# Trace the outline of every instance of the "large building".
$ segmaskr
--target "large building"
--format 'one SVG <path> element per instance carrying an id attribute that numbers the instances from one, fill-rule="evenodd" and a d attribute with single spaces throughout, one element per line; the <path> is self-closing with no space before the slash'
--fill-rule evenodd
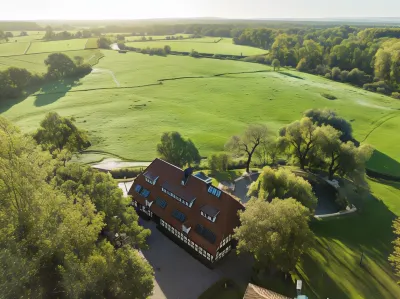
<path id="1" fill-rule="evenodd" d="M 232 237 L 234 230 L 240 223 L 237 211 L 244 209 L 243 205 L 231 196 L 211 184 L 212 179 L 201 173 L 193 174 L 191 169 L 183 170 L 171 164 L 160 159 L 155 159 L 142 174 L 137 177 L 128 194 L 132 196 L 134 205 L 139 212 L 145 214 L 158 224 L 161 230 L 178 242 L 181 246 L 206 263 L 213 264 L 225 256 L 232 248 L 234 241 Z"/>

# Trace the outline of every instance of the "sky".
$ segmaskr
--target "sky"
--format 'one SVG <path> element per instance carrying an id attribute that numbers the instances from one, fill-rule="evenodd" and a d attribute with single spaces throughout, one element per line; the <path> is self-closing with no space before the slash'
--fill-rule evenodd
<path id="1" fill-rule="evenodd" d="M 176 18 L 197 17 L 249 18 L 326 18 L 349 17 L 400 17 L 400 0 L 268 0 L 139 0 L 63 0 L 7 0 L 2 2 L 0 12 L 0 20 L 44 20 L 48 19 L 79 20 L 122 19 Z"/>

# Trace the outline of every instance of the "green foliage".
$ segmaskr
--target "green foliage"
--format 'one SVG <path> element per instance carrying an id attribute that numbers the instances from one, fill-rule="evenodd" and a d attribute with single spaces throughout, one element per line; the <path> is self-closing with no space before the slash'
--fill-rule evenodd
<path id="1" fill-rule="evenodd" d="M 197 51 L 193 50 L 192 49 L 189 55 L 190 56 L 195 58 L 199 58 L 200 56 L 200 55 Z"/>
<path id="2" fill-rule="evenodd" d="M 313 242 L 313 234 L 308 225 L 310 214 L 309 210 L 292 198 L 281 200 L 276 198 L 269 202 L 253 199 L 248 202 L 245 211 L 240 213 L 241 226 L 235 229 L 235 238 L 239 241 L 237 250 L 241 252 L 248 252 L 254 255 L 259 267 L 268 268 L 272 272 L 276 270 L 287 272 L 294 270 L 297 263 L 301 256 L 309 247 Z"/>
<path id="3" fill-rule="evenodd" d="M 219 172 L 223 172 L 228 170 L 229 164 L 229 157 L 227 154 L 221 153 L 223 154 L 214 154 L 209 157 L 208 158 L 208 167 L 211 171 L 212 173 Z"/>
<path id="4" fill-rule="evenodd" d="M 280 69 L 280 61 L 278 59 L 274 59 L 272 62 L 272 67 L 274 68 L 274 72 L 277 68 L 278 72 Z"/>
<path id="5" fill-rule="evenodd" d="M 391 95 L 392 97 L 396 99 L 400 99 L 400 93 L 398 92 L 393 92 Z"/>
<path id="6" fill-rule="evenodd" d="M 169 45 L 165 45 L 164 48 L 165 55 L 166 53 L 167 55 L 170 54 L 171 50 L 171 47 Z"/>
<path id="7" fill-rule="evenodd" d="M 190 139 L 185 139 L 177 132 L 165 132 L 161 137 L 161 142 L 157 146 L 157 151 L 161 158 L 179 167 L 181 167 L 187 164 L 198 163 L 200 160 L 200 156 L 198 150 Z"/>
<path id="8" fill-rule="evenodd" d="M 400 218 L 398 218 L 393 221 L 393 226 L 394 234 L 396 235 L 396 239 L 393 241 L 394 247 L 393 253 L 389 256 L 389 260 L 394 268 L 395 274 L 400 277 Z"/>
<path id="9" fill-rule="evenodd" d="M 46 117 L 41 121 L 39 129 L 35 132 L 34 137 L 37 143 L 41 145 L 43 149 L 53 153 L 54 151 L 61 152 L 64 148 L 72 152 L 80 151 L 90 146 L 90 143 L 85 132 L 77 128 L 73 118 L 66 118 L 59 115 L 55 112 L 51 112 L 46 115 Z"/>
<path id="10" fill-rule="evenodd" d="M 250 166 L 252 158 L 258 146 L 267 140 L 268 136 L 268 131 L 266 126 L 262 124 L 250 124 L 241 136 L 235 135 L 231 137 L 229 141 L 225 144 L 225 148 L 230 151 L 239 156 L 246 155 L 247 157 L 246 170 L 248 174 L 250 171 Z"/>
<path id="11" fill-rule="evenodd" d="M 261 200 L 271 201 L 272 199 L 277 197 L 282 199 L 293 198 L 300 202 L 303 205 L 311 210 L 314 210 L 317 204 L 317 199 L 312 190 L 311 184 L 299 176 L 297 176 L 288 169 L 282 168 L 276 170 L 269 167 L 264 167 L 258 179 L 249 186 L 248 196 L 255 197 Z"/>
<path id="12" fill-rule="evenodd" d="M 0 117 L 0 259 L 2 267 L 0 269 L 0 282 L 3 298 L 40 297 L 57 297 L 61 295 L 70 298 L 146 298 L 151 294 L 153 285 L 152 278 L 153 272 L 150 266 L 138 253 L 128 245 L 116 250 L 110 244 L 102 239 L 101 233 L 105 224 L 103 220 L 106 216 L 104 212 L 98 210 L 92 202 L 90 196 L 94 195 L 97 201 L 108 203 L 109 198 L 100 198 L 109 194 L 116 186 L 111 187 L 110 181 L 100 180 L 100 186 L 95 186 L 95 190 L 89 194 L 88 186 L 78 186 L 73 192 L 65 186 L 71 186 L 72 182 L 69 177 L 65 177 L 65 182 L 58 174 L 56 180 L 62 187 L 56 189 L 54 184 L 49 182 L 57 165 L 48 153 L 41 151 L 29 135 L 23 134 L 5 119 Z M 85 173 L 85 179 L 93 182 L 97 179 L 96 172 Z M 143 230 L 138 228 L 136 238 L 140 238 Z M 115 191 L 114 196 L 122 196 L 121 192 Z M 110 188 L 108 194 L 104 188 Z M 109 182 L 108 187 L 102 182 Z M 80 168 L 77 166 L 70 169 Z"/>
<path id="13" fill-rule="evenodd" d="M 330 100 L 336 100 L 337 98 L 337 97 L 331 94 L 326 93 L 322 93 L 321 95 L 326 98 Z"/>
<path id="14" fill-rule="evenodd" d="M 45 61 L 45 65 L 47 65 L 48 69 L 48 73 L 47 71 L 48 76 L 53 77 L 51 78 L 59 79 L 67 77 L 73 75 L 76 70 L 76 66 L 72 59 L 67 56 L 66 54 L 60 53 L 51 53 Z"/>
<path id="15" fill-rule="evenodd" d="M 97 42 L 98 48 L 105 49 L 110 49 L 111 41 L 106 37 L 100 37 Z"/>
<path id="16" fill-rule="evenodd" d="M 291 154 L 297 159 L 300 165 L 301 169 L 305 169 L 308 164 L 309 159 L 316 142 L 317 138 L 315 130 L 316 126 L 310 118 L 306 117 L 299 120 L 301 121 L 296 121 L 284 127 L 280 131 L 280 142 L 286 145 L 286 147 Z"/>
<path id="17" fill-rule="evenodd" d="M 340 139 L 345 142 L 348 141 L 353 140 L 351 123 L 341 117 L 340 118 L 334 110 L 326 109 L 310 109 L 304 112 L 304 116 L 310 118 L 317 126 L 327 125 L 331 126 L 342 133 Z"/>

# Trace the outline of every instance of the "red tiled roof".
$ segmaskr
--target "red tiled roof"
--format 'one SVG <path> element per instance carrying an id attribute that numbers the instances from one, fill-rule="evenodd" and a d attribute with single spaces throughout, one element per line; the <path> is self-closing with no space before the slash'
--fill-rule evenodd
<path id="1" fill-rule="evenodd" d="M 255 285 L 254 285 L 250 283 L 248 285 L 245 293 L 243 299 L 291 299 L 287 297 L 274 292 Z"/>
<path id="2" fill-rule="evenodd" d="M 178 230 L 182 230 L 182 223 L 171 215 L 174 210 L 178 210 L 186 215 L 186 222 L 190 223 L 192 228 L 189 233 L 188 237 L 211 254 L 215 255 L 219 245 L 224 238 L 233 233 L 233 229 L 240 224 L 238 214 L 238 210 L 243 210 L 244 206 L 228 194 L 222 191 L 219 198 L 207 192 L 209 185 L 202 180 L 192 175 L 188 179 L 185 186 L 181 186 L 181 182 L 184 177 L 184 171 L 173 165 L 160 159 L 155 159 L 144 172 L 148 171 L 154 176 L 158 177 L 155 185 L 148 183 L 142 174 L 138 176 L 128 194 L 141 204 L 145 205 L 145 198 L 135 192 L 135 188 L 138 184 L 150 191 L 147 201 L 153 201 L 158 197 L 162 198 L 168 203 L 164 210 L 154 202 L 149 209 L 155 214 Z M 191 208 L 185 205 L 163 192 L 160 187 L 166 183 L 173 187 L 175 192 L 180 191 L 177 195 L 182 194 L 188 197 L 195 197 L 196 199 Z M 216 241 L 213 245 L 195 231 L 196 224 L 200 224 L 214 233 L 216 237 Z M 213 207 L 220 211 L 214 223 L 210 221 L 201 215 L 200 210 L 205 205 Z"/>

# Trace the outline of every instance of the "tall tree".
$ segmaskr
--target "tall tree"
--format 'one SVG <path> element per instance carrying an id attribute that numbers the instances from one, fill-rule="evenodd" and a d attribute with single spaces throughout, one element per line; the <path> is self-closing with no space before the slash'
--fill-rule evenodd
<path id="1" fill-rule="evenodd" d="M 157 146 L 157 151 L 162 158 L 167 161 L 177 166 L 181 167 L 187 164 L 191 165 L 190 164 L 194 162 L 199 162 L 201 158 L 199 153 L 193 142 L 189 139 L 185 139 L 177 132 L 165 132 L 161 137 L 161 142 Z"/>
<path id="2" fill-rule="evenodd" d="M 308 159 L 317 139 L 317 135 L 315 133 L 316 126 L 313 123 L 310 118 L 303 118 L 299 121 L 296 121 L 288 125 L 280 130 L 281 141 L 285 142 L 287 145 L 289 150 L 294 157 L 296 157 L 299 162 L 301 169 L 304 170 L 308 163 Z"/>
<path id="3" fill-rule="evenodd" d="M 235 229 L 235 238 L 239 240 L 238 247 L 238 252 L 248 252 L 253 254 L 260 267 L 269 269 L 272 274 L 277 270 L 285 272 L 293 271 L 300 257 L 308 248 L 313 241 L 313 234 L 308 226 L 308 222 L 310 215 L 308 209 L 295 200 L 290 198 L 285 200 L 275 199 L 269 202 L 253 199 L 248 202 L 246 206 L 246 210 L 240 213 L 241 226 Z"/>
<path id="4" fill-rule="evenodd" d="M 34 139 L 41 145 L 43 149 L 50 151 L 52 153 L 57 150 L 59 153 L 65 148 L 71 152 L 80 151 L 90 146 L 90 144 L 86 132 L 78 129 L 74 123 L 74 119 L 63 117 L 54 112 L 49 112 L 41 122 L 39 128 L 34 135 Z"/>
<path id="5" fill-rule="evenodd" d="M 231 137 L 231 139 L 226 143 L 225 148 L 228 150 L 233 152 L 238 155 L 247 155 L 246 170 L 248 174 L 250 171 L 250 166 L 252 158 L 258 146 L 267 140 L 268 136 L 268 131 L 266 126 L 261 124 L 250 124 L 241 136 L 236 135 Z"/>
<path id="6" fill-rule="evenodd" d="M 58 79 L 65 78 L 69 76 L 73 75 L 76 70 L 76 66 L 72 59 L 67 56 L 66 54 L 62 53 L 51 53 L 45 61 L 45 65 L 47 66 L 48 70 L 47 74 L 51 77 Z"/>
<path id="7" fill-rule="evenodd" d="M 281 168 L 276 170 L 269 167 L 265 167 L 256 181 L 251 184 L 248 192 L 248 196 L 256 197 L 261 200 L 271 201 L 274 198 L 282 198 L 280 199 L 294 198 L 310 210 L 314 210 L 317 204 L 317 199 L 313 192 L 311 184 L 301 177 L 297 176 L 288 169 Z"/>

